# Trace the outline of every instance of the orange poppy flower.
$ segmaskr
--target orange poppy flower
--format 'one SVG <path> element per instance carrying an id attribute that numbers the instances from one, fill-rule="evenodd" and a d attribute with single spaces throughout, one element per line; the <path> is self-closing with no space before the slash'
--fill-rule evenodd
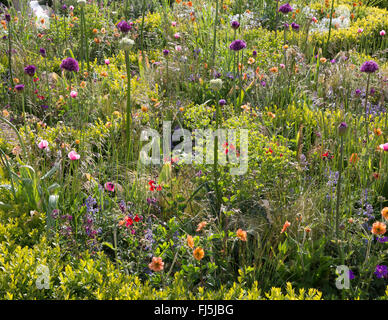
<path id="1" fill-rule="evenodd" d="M 247 232 L 243 230 L 241 228 L 237 230 L 236 234 L 238 238 L 242 241 L 247 241 Z"/>
<path id="2" fill-rule="evenodd" d="M 203 259 L 204 255 L 205 254 L 203 249 L 200 247 L 196 248 L 193 252 L 193 255 L 195 259 L 199 261 Z"/>
<path id="3" fill-rule="evenodd" d="M 190 235 L 188 235 L 187 238 L 187 244 L 190 248 L 194 248 L 194 241 L 192 236 Z"/>
<path id="4" fill-rule="evenodd" d="M 384 235 L 386 232 L 386 224 L 382 222 L 376 221 L 378 222 L 373 223 L 371 232 L 376 235 Z"/>
<path id="5" fill-rule="evenodd" d="M 357 153 L 352 153 L 351 158 L 350 156 L 349 162 L 353 164 L 357 163 L 359 158 Z"/>
<path id="6" fill-rule="evenodd" d="M 289 221 L 286 221 L 283 226 L 283 227 L 281 231 L 281 233 L 285 232 L 286 230 L 291 224 Z"/>
<path id="7" fill-rule="evenodd" d="M 388 221 L 388 207 L 386 207 L 382 209 L 381 213 L 383 218 L 387 221 Z"/>
<path id="8" fill-rule="evenodd" d="M 380 136 L 382 134 L 382 130 L 379 128 L 375 128 L 374 131 L 375 135 Z"/>
<path id="9" fill-rule="evenodd" d="M 163 270 L 164 268 L 164 262 L 163 262 L 161 257 L 153 257 L 152 260 L 152 262 L 148 265 L 151 270 L 155 272 L 158 272 Z"/>
<path id="10" fill-rule="evenodd" d="M 207 222 L 205 221 L 203 221 L 199 223 L 197 228 L 196 231 L 198 232 L 202 230 L 207 224 Z"/>

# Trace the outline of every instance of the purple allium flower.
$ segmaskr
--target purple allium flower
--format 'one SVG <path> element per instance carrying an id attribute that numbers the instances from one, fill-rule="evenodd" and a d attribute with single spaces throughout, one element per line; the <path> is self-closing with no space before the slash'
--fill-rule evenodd
<path id="1" fill-rule="evenodd" d="M 10 14 L 6 13 L 5 15 L 5 19 L 8 23 L 9 22 L 11 21 L 11 17 Z"/>
<path id="2" fill-rule="evenodd" d="M 295 31 L 299 30 L 300 26 L 297 24 L 293 22 L 291 25 L 292 29 L 297 30 Z"/>
<path id="3" fill-rule="evenodd" d="M 46 49 L 42 48 L 41 49 L 40 47 L 39 52 L 42 57 L 46 57 Z"/>
<path id="4" fill-rule="evenodd" d="M 377 91 L 373 88 L 371 88 L 370 93 L 371 95 L 375 95 L 373 94 Z"/>
<path id="5" fill-rule="evenodd" d="M 50 107 L 47 105 L 41 105 L 41 108 L 43 109 L 47 109 Z"/>
<path id="6" fill-rule="evenodd" d="M 386 265 L 378 265 L 377 264 L 376 269 L 374 273 L 375 274 L 377 278 L 381 279 L 387 277 L 388 275 L 388 269 Z"/>
<path id="7" fill-rule="evenodd" d="M 355 92 L 356 95 L 360 95 L 361 94 L 361 90 L 360 89 L 356 89 Z"/>
<path id="8" fill-rule="evenodd" d="M 222 106 L 226 105 L 226 100 L 224 99 L 220 99 L 219 101 L 219 105 Z"/>
<path id="9" fill-rule="evenodd" d="M 266 86 L 266 82 L 265 81 L 261 81 L 261 84 L 264 88 Z"/>
<path id="10" fill-rule="evenodd" d="M 338 127 L 338 132 L 340 136 L 344 135 L 346 133 L 348 126 L 345 122 L 341 122 L 339 126 Z"/>
<path id="11" fill-rule="evenodd" d="M 255 57 L 257 56 L 257 52 L 255 49 L 252 53 L 252 56 Z"/>
<path id="12" fill-rule="evenodd" d="M 15 90 L 16 90 L 20 92 L 24 90 L 24 85 L 23 84 L 19 84 L 15 86 Z"/>
<path id="13" fill-rule="evenodd" d="M 350 281 L 351 279 L 352 281 L 355 277 L 355 276 L 352 270 L 349 269 L 349 273 L 348 273 Z"/>
<path id="14" fill-rule="evenodd" d="M 62 10 L 67 10 L 67 5 L 65 3 L 62 7 Z"/>
<path id="15" fill-rule="evenodd" d="M 169 50 L 165 49 L 163 51 L 164 56 L 168 56 L 169 52 Z"/>
<path id="16" fill-rule="evenodd" d="M 229 48 L 234 51 L 239 51 L 245 48 L 246 48 L 246 43 L 242 40 L 237 40 L 233 41 L 230 45 Z"/>
<path id="17" fill-rule="evenodd" d="M 290 5 L 289 3 L 285 3 L 287 4 L 282 4 L 284 5 L 280 6 L 278 11 L 284 14 L 286 14 L 293 11 L 293 9 Z"/>
<path id="18" fill-rule="evenodd" d="M 25 67 L 24 70 L 25 74 L 29 75 L 30 76 L 34 76 L 34 75 L 36 71 L 36 67 L 33 65 L 29 65 Z"/>
<path id="19" fill-rule="evenodd" d="M 118 29 L 122 32 L 125 33 L 129 32 L 132 28 L 130 24 L 128 24 L 128 22 L 124 20 L 120 21 L 117 25 Z"/>
<path id="20" fill-rule="evenodd" d="M 285 29 L 289 29 L 289 24 L 288 23 L 284 23 L 284 27 Z"/>
<path id="21" fill-rule="evenodd" d="M 336 62 L 336 59 L 332 59 L 331 62 L 333 64 L 337 63 Z"/>
<path id="22" fill-rule="evenodd" d="M 231 22 L 231 27 L 236 30 L 237 29 L 239 28 L 240 24 L 239 22 L 234 20 L 234 21 Z"/>
<path id="23" fill-rule="evenodd" d="M 379 66 L 378 65 L 375 61 L 371 60 L 363 63 L 360 69 L 361 72 L 372 73 L 373 73 L 379 70 Z"/>
<path id="24" fill-rule="evenodd" d="M 71 72 L 78 72 L 79 70 L 79 66 L 78 62 L 74 59 L 70 57 L 64 59 L 60 65 L 61 69 L 64 69 Z"/>

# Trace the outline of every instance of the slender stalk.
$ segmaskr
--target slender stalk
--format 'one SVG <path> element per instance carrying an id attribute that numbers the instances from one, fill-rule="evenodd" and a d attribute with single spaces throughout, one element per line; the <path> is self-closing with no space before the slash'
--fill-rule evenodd
<path id="1" fill-rule="evenodd" d="M 367 117 L 368 119 L 367 110 L 367 106 L 369 93 L 370 75 L 368 72 L 367 86 L 366 89 L 365 103 L 364 107 L 365 111 L 365 128 L 366 138 L 367 142 L 369 142 L 368 125 Z"/>
<path id="2" fill-rule="evenodd" d="M 213 166 L 214 178 L 216 197 L 216 211 L 218 215 L 220 211 L 220 196 L 218 180 L 218 132 L 220 120 L 220 108 L 219 103 L 216 98 L 215 105 L 216 103 L 216 130 L 214 140 L 214 161 Z"/>
<path id="3" fill-rule="evenodd" d="M 125 50 L 125 60 L 126 64 L 127 80 L 127 95 L 126 116 L 126 132 L 128 147 L 128 159 L 129 159 L 131 148 L 131 126 L 132 122 L 131 111 L 131 82 L 130 65 L 129 54 L 127 50 Z"/>
<path id="4" fill-rule="evenodd" d="M 340 157 L 338 165 L 339 169 L 339 173 L 337 185 L 337 192 L 336 211 L 336 222 L 335 227 L 337 240 L 339 237 L 339 220 L 340 215 L 339 210 L 340 205 L 341 189 L 342 166 L 343 158 L 343 137 L 341 134 L 341 142 L 340 153 Z"/>
<path id="5" fill-rule="evenodd" d="M 142 15 L 141 30 L 141 34 L 140 36 L 141 40 L 141 44 L 140 48 L 141 48 L 142 59 L 143 65 L 145 64 L 144 47 L 144 28 L 145 14 L 146 0 L 143 0 L 142 9 Z"/>
<path id="6" fill-rule="evenodd" d="M 326 54 L 327 53 L 326 51 L 330 40 L 332 25 L 332 20 L 334 8 L 334 1 L 336 0 L 332 0 L 330 15 L 329 29 L 328 36 L 324 49 L 324 53 Z"/>
<path id="7" fill-rule="evenodd" d="M 11 43 L 12 27 L 11 28 L 12 25 L 10 20 L 8 23 L 8 60 L 9 66 L 10 84 L 13 88 L 13 82 L 12 65 L 12 45 Z"/>
<path id="8" fill-rule="evenodd" d="M 218 17 L 219 1 L 217 0 L 216 1 L 216 13 L 214 25 L 214 29 L 213 44 L 212 61 L 211 67 L 212 67 L 213 69 L 215 60 L 216 44 L 217 33 Z"/>

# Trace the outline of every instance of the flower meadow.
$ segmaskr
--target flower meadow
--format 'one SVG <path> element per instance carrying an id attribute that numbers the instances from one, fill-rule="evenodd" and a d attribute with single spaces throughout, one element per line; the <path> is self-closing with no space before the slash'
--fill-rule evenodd
<path id="1" fill-rule="evenodd" d="M 20 0 L 1 3 L 0 11 L 0 299 L 299 299 L 388 299 L 388 10 L 385 1 L 317 0 L 191 0 L 54 0 L 48 4 Z"/>

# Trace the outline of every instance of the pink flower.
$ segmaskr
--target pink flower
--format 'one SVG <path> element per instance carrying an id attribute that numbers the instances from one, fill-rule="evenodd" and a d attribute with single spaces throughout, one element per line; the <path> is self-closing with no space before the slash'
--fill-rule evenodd
<path id="1" fill-rule="evenodd" d="M 74 10 L 74 6 L 70 5 L 72 6 L 69 6 L 69 10 L 72 11 Z"/>
<path id="2" fill-rule="evenodd" d="M 180 34 L 179 33 L 175 33 L 174 35 L 175 39 L 179 39 L 180 38 Z"/>
<path id="3" fill-rule="evenodd" d="M 76 98 L 78 94 L 77 92 L 73 90 L 73 91 L 70 92 L 70 96 L 73 98 Z"/>
<path id="4" fill-rule="evenodd" d="M 284 64 L 280 64 L 280 67 L 283 69 L 285 69 L 285 65 Z"/>
<path id="5" fill-rule="evenodd" d="M 357 31 L 358 33 L 362 33 L 363 31 L 362 27 L 361 29 L 360 27 Z"/>
<path id="6" fill-rule="evenodd" d="M 104 61 L 106 65 L 109 65 L 110 64 L 110 60 L 109 59 L 105 59 L 105 61 Z"/>
<path id="7" fill-rule="evenodd" d="M 175 46 L 175 50 L 179 52 L 182 51 L 182 47 L 180 45 L 176 45 L 178 46 Z"/>
<path id="8" fill-rule="evenodd" d="M 43 140 L 39 142 L 38 147 L 41 149 L 46 149 L 48 146 L 48 142 L 45 140 Z"/>
<path id="9" fill-rule="evenodd" d="M 113 183 L 111 182 L 106 182 L 104 186 L 106 190 L 110 192 L 114 192 L 115 187 Z"/>
<path id="10" fill-rule="evenodd" d="M 312 17 L 312 21 L 315 23 L 319 22 L 318 21 L 316 17 Z"/>
<path id="11" fill-rule="evenodd" d="M 382 144 L 379 146 L 381 150 L 382 149 L 384 151 L 388 151 L 388 143 L 384 143 L 386 144 Z"/>
<path id="12" fill-rule="evenodd" d="M 174 21 L 170 24 L 174 27 L 177 25 L 177 22 Z"/>
<path id="13" fill-rule="evenodd" d="M 76 151 L 73 151 L 69 152 L 68 156 L 70 160 L 75 161 L 73 160 L 78 160 L 80 159 L 80 155 L 79 154 L 78 155 Z"/>
<path id="14" fill-rule="evenodd" d="M 381 36 L 385 36 L 386 33 L 385 30 L 381 30 L 380 33 Z"/>

